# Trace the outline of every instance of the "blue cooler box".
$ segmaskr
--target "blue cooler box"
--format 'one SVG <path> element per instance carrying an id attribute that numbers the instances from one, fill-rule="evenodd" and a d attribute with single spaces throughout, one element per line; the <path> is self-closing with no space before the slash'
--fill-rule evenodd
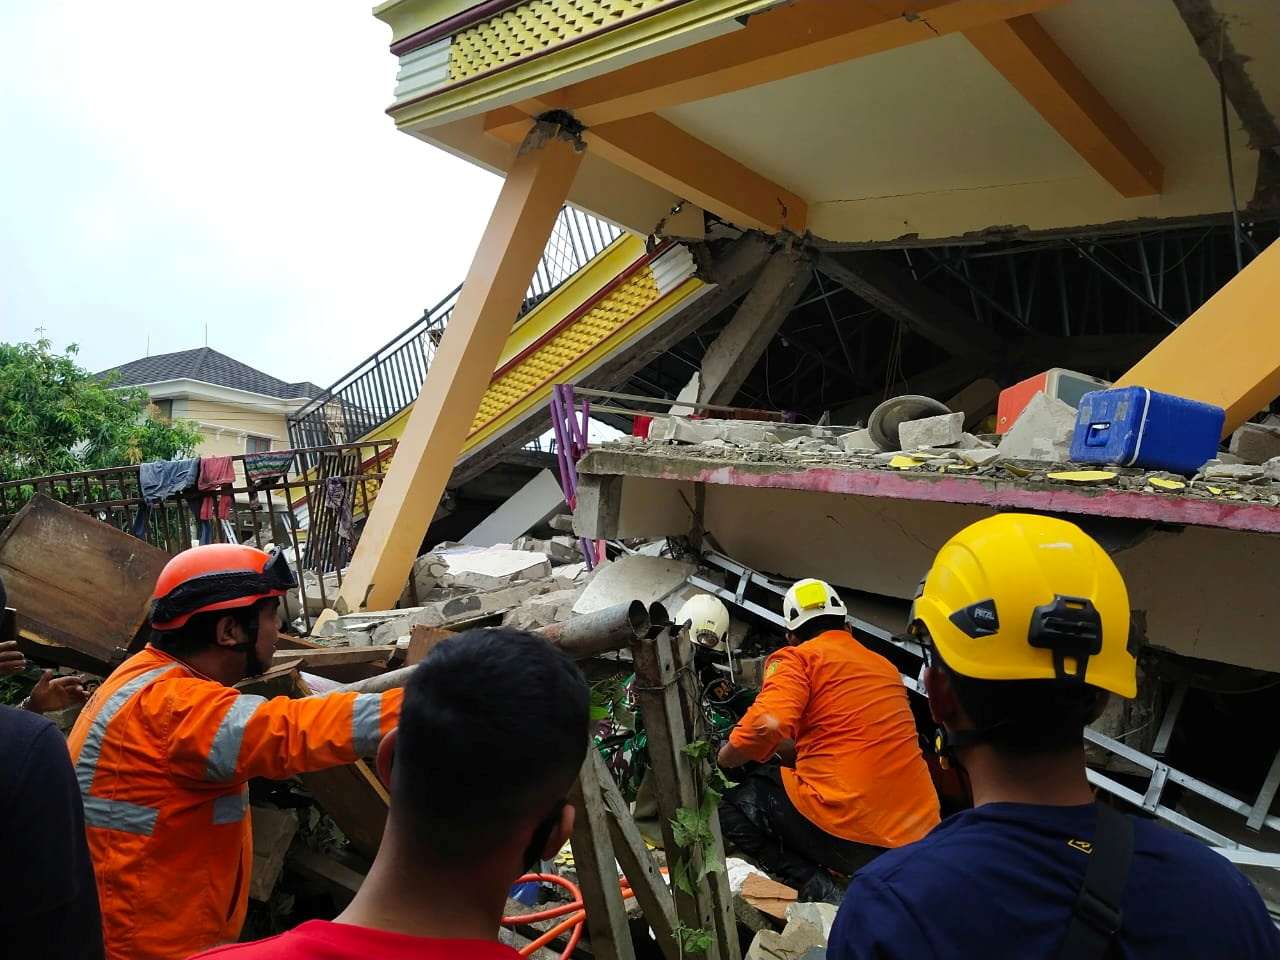
<path id="1" fill-rule="evenodd" d="M 1139 387 L 1123 387 L 1085 393 L 1080 402 L 1070 452 L 1072 462 L 1132 466 L 1192 475 L 1207 461 L 1216 457 L 1225 420 L 1225 411 L 1220 407 Z"/>

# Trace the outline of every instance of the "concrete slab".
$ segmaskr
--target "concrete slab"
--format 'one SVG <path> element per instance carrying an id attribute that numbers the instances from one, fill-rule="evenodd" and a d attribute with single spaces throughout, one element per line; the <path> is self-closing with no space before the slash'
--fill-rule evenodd
<path id="1" fill-rule="evenodd" d="M 543 469 L 514 495 L 499 506 L 493 513 L 464 536 L 462 542 L 470 545 L 488 547 L 500 543 L 509 543 L 533 527 L 547 520 L 564 505 L 564 497 L 557 479 L 551 471 Z"/>
<path id="2" fill-rule="evenodd" d="M 498 587 L 517 580 L 539 579 L 551 576 L 550 561 L 546 554 L 506 548 L 491 547 L 487 549 L 445 554 L 442 558 L 455 584 L 468 585 L 462 578 L 469 574 L 475 574 L 500 581 Z M 478 585 L 478 589 L 489 589 Z"/>
<path id="3" fill-rule="evenodd" d="M 638 555 L 633 555 L 620 558 L 598 569 L 591 582 L 573 607 L 573 612 L 577 614 L 591 613 L 620 603 L 638 600 L 646 604 L 659 602 L 683 585 L 686 578 L 694 569 L 693 565 L 671 559 Z"/>

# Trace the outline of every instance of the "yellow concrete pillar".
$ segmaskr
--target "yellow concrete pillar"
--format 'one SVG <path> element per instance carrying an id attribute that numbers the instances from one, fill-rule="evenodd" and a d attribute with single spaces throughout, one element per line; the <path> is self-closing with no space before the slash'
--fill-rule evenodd
<path id="1" fill-rule="evenodd" d="M 1275 241 L 1122 377 L 1115 386 L 1139 386 L 1220 406 L 1227 410 L 1223 436 L 1233 433 L 1280 393 L 1280 241 Z"/>
<path id="2" fill-rule="evenodd" d="M 391 608 L 400 597 L 420 546 L 493 373 L 537 265 L 581 160 L 581 142 L 553 123 L 537 123 L 509 171 L 445 331 L 353 557 L 334 609 L 339 613 Z M 319 623 L 334 617 L 326 610 Z"/>

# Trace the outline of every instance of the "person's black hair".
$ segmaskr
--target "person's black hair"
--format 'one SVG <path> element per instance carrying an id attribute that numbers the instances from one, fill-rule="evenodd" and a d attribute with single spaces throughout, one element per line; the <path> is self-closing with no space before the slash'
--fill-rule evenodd
<path id="1" fill-rule="evenodd" d="M 405 827 L 415 851 L 434 864 L 453 864 L 484 856 L 509 842 L 512 828 L 532 815 L 540 816 L 538 832 L 544 845 L 585 757 L 589 738 L 590 697 L 587 684 L 573 661 L 543 638 L 514 628 L 471 629 L 438 644 L 415 670 L 406 685 L 400 716 L 392 774 L 392 816 Z"/>
<path id="2" fill-rule="evenodd" d="M 182 626 L 167 630 L 152 630 L 150 642 L 159 649 L 178 658 L 194 654 L 214 643 L 217 624 L 222 618 L 229 615 L 237 618 L 242 627 L 252 636 L 262 610 L 268 607 L 279 605 L 276 597 L 267 597 L 256 601 L 251 606 L 200 612 L 192 615 Z"/>
<path id="3" fill-rule="evenodd" d="M 847 622 L 845 616 L 838 614 L 829 614 L 816 617 L 790 630 L 802 642 L 806 642 L 824 632 L 836 630 L 847 630 Z"/>
<path id="4" fill-rule="evenodd" d="M 1024 756 L 1062 753 L 1081 747 L 1084 728 L 1094 719 L 1107 695 L 1106 691 L 1075 679 L 991 680 L 968 677 L 954 671 L 932 648 L 932 662 L 946 673 L 959 704 L 984 743 L 1003 753 Z"/>

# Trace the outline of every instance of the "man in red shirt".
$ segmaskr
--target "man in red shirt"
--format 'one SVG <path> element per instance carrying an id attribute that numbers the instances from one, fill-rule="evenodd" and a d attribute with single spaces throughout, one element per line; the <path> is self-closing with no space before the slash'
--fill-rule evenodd
<path id="1" fill-rule="evenodd" d="M 767 659 L 762 690 L 717 756 L 721 768 L 735 768 L 751 761 L 762 762 L 725 795 L 719 809 L 723 835 L 747 856 L 799 891 L 799 900 L 839 902 L 839 893 L 828 870 L 848 875 L 885 850 L 918 840 L 939 823 L 939 802 L 925 761 L 906 690 L 896 669 L 888 660 L 866 648 L 848 631 L 844 603 L 829 585 L 819 580 L 801 580 L 788 591 L 783 606 L 788 645 Z"/>
<path id="2" fill-rule="evenodd" d="M 572 832 L 574 809 L 565 798 L 578 774 L 589 740 L 589 690 L 574 662 L 542 638 L 513 629 L 475 629 L 444 640 L 415 671 L 406 686 L 397 729 L 383 739 L 376 754 L 379 774 L 390 786 L 390 811 L 380 850 L 360 891 L 334 922 L 312 921 L 268 940 L 216 948 L 199 956 L 224 960 L 365 960 L 520 960 L 517 952 L 496 940 L 511 883 L 537 860 L 552 858 Z"/>

